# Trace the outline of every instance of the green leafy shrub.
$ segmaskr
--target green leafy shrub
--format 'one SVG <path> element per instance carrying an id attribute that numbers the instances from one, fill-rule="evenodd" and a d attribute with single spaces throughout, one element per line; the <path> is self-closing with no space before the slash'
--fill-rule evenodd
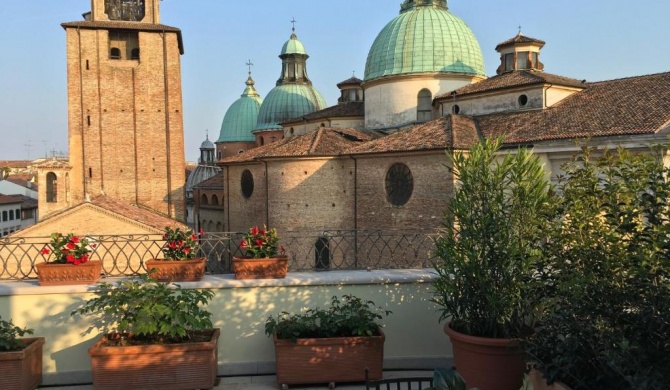
<path id="1" fill-rule="evenodd" d="M 541 163 L 529 150 L 522 149 L 502 155 L 498 154 L 500 140 L 480 142 L 466 153 L 457 152 L 451 157 L 452 171 L 457 181 L 457 189 L 447 208 L 443 232 L 436 241 L 438 261 L 433 265 L 439 277 L 434 283 L 434 302 L 441 306 L 440 320 L 450 319 L 452 329 L 462 333 L 481 337 L 502 338 L 515 338 L 527 332 L 532 321 L 535 304 L 531 293 L 536 267 L 542 255 L 541 247 L 545 236 L 546 214 L 552 205 L 550 189 Z"/>
<path id="2" fill-rule="evenodd" d="M 269 337 L 276 333 L 278 339 L 290 339 L 294 341 L 299 338 L 317 338 L 363 336 L 371 336 L 379 334 L 380 325 L 377 321 L 392 313 L 377 306 L 371 301 L 365 301 L 352 295 L 343 295 L 341 300 L 335 296 L 332 297 L 331 304 L 328 309 L 314 308 L 309 309 L 299 314 L 280 313 L 277 317 L 271 316 L 267 319 L 265 326 L 265 332 Z"/>
<path id="3" fill-rule="evenodd" d="M 661 154 L 633 155 L 626 151 L 608 152 L 600 159 L 592 158 L 592 151 L 585 149 L 584 153 L 564 168 L 567 176 L 559 185 L 560 200 L 553 220 L 552 239 L 546 247 L 546 265 L 540 270 L 544 285 L 536 293 L 546 304 L 540 325 L 525 346 L 530 357 L 538 362 L 549 382 L 559 379 L 575 389 L 667 389 L 670 382 L 670 192 L 669 169 L 664 167 Z"/>
<path id="4" fill-rule="evenodd" d="M 182 289 L 181 285 L 157 282 L 144 275 L 137 278 L 119 281 L 114 285 L 101 282 L 94 293 L 96 297 L 85 302 L 82 307 L 72 312 L 71 315 L 91 315 L 96 317 L 96 326 L 105 332 L 118 334 L 122 344 L 134 342 L 145 343 L 174 343 L 186 341 L 193 335 L 192 331 L 204 330 L 212 328 L 211 313 L 199 306 L 208 303 L 215 294 L 209 290 Z"/>
<path id="5" fill-rule="evenodd" d="M 33 334 L 33 330 L 25 328 L 23 329 L 13 324 L 12 321 L 4 321 L 0 316 L 0 351 L 15 351 L 24 349 L 26 345 L 20 338 L 27 334 Z"/>

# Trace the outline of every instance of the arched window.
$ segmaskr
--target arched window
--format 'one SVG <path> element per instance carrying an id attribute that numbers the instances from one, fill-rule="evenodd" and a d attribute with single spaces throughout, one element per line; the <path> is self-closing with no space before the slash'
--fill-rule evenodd
<path id="1" fill-rule="evenodd" d="M 2 214 L 2 221 L 4 222 L 8 220 L 8 213 L 7 211 L 3 211 Z"/>
<path id="2" fill-rule="evenodd" d="M 211 198 L 211 204 L 214 205 L 218 206 L 219 204 L 218 198 L 216 194 L 213 194 Z"/>
<path id="3" fill-rule="evenodd" d="M 224 157 L 223 156 L 222 151 L 219 150 L 217 153 L 217 159 L 220 160 Z"/>
<path id="4" fill-rule="evenodd" d="M 115 60 L 121 59 L 121 52 L 119 48 L 111 48 L 110 51 L 110 59 L 117 59 Z"/>
<path id="5" fill-rule="evenodd" d="M 201 199 L 201 205 L 208 205 L 208 199 L 206 194 L 202 194 Z"/>
<path id="6" fill-rule="evenodd" d="M 131 57 L 130 55 L 131 60 L 139 60 L 140 58 L 140 50 L 139 48 L 135 48 L 131 50 Z"/>
<path id="7" fill-rule="evenodd" d="M 242 194 L 245 199 L 249 199 L 252 195 L 254 190 L 254 181 L 253 174 L 247 169 L 242 172 L 241 178 L 241 188 Z"/>
<path id="8" fill-rule="evenodd" d="M 10 222 L 12 220 L 14 220 L 14 210 L 9 210 L 9 218 Z"/>
<path id="9" fill-rule="evenodd" d="M 216 231 L 218 232 L 222 232 L 223 230 L 223 226 L 221 222 L 217 222 L 216 225 Z"/>
<path id="10" fill-rule="evenodd" d="M 264 139 L 261 135 L 261 137 L 259 137 L 259 141 L 261 146 L 263 146 L 265 142 L 264 143 Z"/>
<path id="11" fill-rule="evenodd" d="M 417 122 L 424 122 L 428 121 L 432 119 L 432 95 L 429 89 L 423 89 L 418 93 L 417 102 Z"/>
<path id="12" fill-rule="evenodd" d="M 57 177 L 55 173 L 49 172 L 46 176 L 46 201 L 50 203 L 57 202 Z"/>

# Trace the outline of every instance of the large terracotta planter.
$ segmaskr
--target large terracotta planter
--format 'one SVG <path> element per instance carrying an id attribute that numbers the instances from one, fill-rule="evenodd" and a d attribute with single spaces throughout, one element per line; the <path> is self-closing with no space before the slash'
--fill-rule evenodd
<path id="1" fill-rule="evenodd" d="M 25 390 L 29 390 L 36 389 L 42 380 L 42 351 L 45 340 L 42 336 L 37 338 L 26 338 L 22 340 L 28 345 L 22 351 L 0 352 L 0 389 Z"/>
<path id="2" fill-rule="evenodd" d="M 280 386 L 296 384 L 333 383 L 342 382 L 365 382 L 365 369 L 369 368 L 369 380 L 382 379 L 384 334 L 380 329 L 380 336 L 298 339 L 295 343 L 290 340 L 277 339 L 276 334 L 273 338 L 275 346 L 276 378 Z"/>
<path id="3" fill-rule="evenodd" d="M 211 388 L 215 385 L 217 374 L 217 363 L 218 339 L 220 335 L 220 329 L 212 329 L 212 335 L 210 341 L 175 344 L 124 346 L 104 346 L 107 335 L 87 350 L 91 359 L 93 379 L 93 386 L 95 390 L 112 389 L 204 389 Z"/>
<path id="4" fill-rule="evenodd" d="M 447 323 L 444 328 L 445 333 L 450 337 L 454 354 L 455 367 L 465 380 L 467 388 L 477 387 L 481 390 L 518 390 L 523 382 L 525 366 L 519 347 L 519 341 L 510 339 L 499 339 L 478 337 L 467 335 L 454 331 Z"/>
<path id="5" fill-rule="evenodd" d="M 89 261 L 81 265 L 67 264 L 43 263 L 34 264 L 38 275 L 39 285 L 44 286 L 73 285 L 86 284 L 94 284 L 100 279 L 102 271 L 102 261 Z"/>
<path id="6" fill-rule="evenodd" d="M 288 270 L 288 256 L 280 256 L 273 258 L 267 258 L 257 259 L 233 257 L 233 269 L 236 279 L 276 279 L 285 278 Z"/>
<path id="7" fill-rule="evenodd" d="M 155 270 L 154 272 L 151 272 L 151 276 L 161 282 L 173 282 L 196 281 L 201 280 L 205 273 L 206 257 L 194 258 L 196 259 L 174 261 L 170 260 L 148 260 L 145 264 L 148 271 Z"/>

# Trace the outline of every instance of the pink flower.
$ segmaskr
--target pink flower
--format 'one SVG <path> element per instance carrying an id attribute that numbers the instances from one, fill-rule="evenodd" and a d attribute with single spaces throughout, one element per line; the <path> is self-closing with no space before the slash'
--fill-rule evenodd
<path id="1" fill-rule="evenodd" d="M 67 255 L 66 258 L 67 262 L 72 263 L 76 262 L 74 261 L 76 260 L 74 255 Z"/>
<path id="2" fill-rule="evenodd" d="M 246 241 L 244 240 L 242 240 L 240 245 L 242 249 L 246 249 L 247 247 Z"/>
<path id="3" fill-rule="evenodd" d="M 258 238 L 255 242 L 258 247 L 259 245 L 259 247 L 263 245 L 264 244 L 263 240 L 259 239 Z"/>
<path id="4" fill-rule="evenodd" d="M 50 250 L 47 248 L 43 248 L 41 252 L 42 255 L 46 255 L 50 254 Z"/>
<path id="5" fill-rule="evenodd" d="M 254 236 L 259 234 L 259 230 L 258 227 L 254 226 L 251 230 L 251 234 L 254 235 Z"/>
<path id="6" fill-rule="evenodd" d="M 79 243 L 80 239 L 79 241 L 79 237 L 75 236 L 74 235 L 71 239 L 71 243 L 72 243 L 76 244 Z"/>
<path id="7" fill-rule="evenodd" d="M 202 235 L 200 236 L 204 235 L 204 231 L 203 228 L 200 228 L 199 233 L 199 235 Z"/>

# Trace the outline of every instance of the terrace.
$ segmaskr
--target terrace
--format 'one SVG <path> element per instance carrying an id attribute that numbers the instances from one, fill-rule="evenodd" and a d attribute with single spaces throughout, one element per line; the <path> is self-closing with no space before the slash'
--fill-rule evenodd
<path id="1" fill-rule="evenodd" d="M 298 311 L 305 307 L 326 306 L 334 295 L 352 294 L 374 302 L 394 313 L 384 319 L 386 338 L 384 353 L 384 368 L 391 375 L 401 375 L 406 370 L 427 370 L 451 364 L 451 346 L 439 323 L 435 305 L 430 300 L 432 296 L 431 282 L 436 276 L 430 268 L 434 252 L 433 238 L 436 232 L 366 231 L 318 231 L 281 234 L 280 240 L 290 260 L 288 277 L 284 279 L 236 280 L 231 270 L 231 256 L 243 254 L 239 249 L 242 233 L 206 233 L 201 240 L 201 254 L 207 258 L 207 273 L 201 281 L 180 283 L 184 288 L 211 289 L 216 295 L 206 308 L 213 313 L 212 321 L 221 331 L 218 354 L 218 373 L 221 378 L 221 388 L 276 388 L 274 381 L 274 350 L 272 342 L 264 333 L 265 318 L 283 311 Z M 0 240 L 0 315 L 4 318 L 12 318 L 16 324 L 35 328 L 35 334 L 46 338 L 43 356 L 43 385 L 84 390 L 91 382 L 90 360 L 86 351 L 98 338 L 98 330 L 91 330 L 92 322 L 80 317 L 70 317 L 69 313 L 92 296 L 93 285 L 38 286 L 34 265 L 44 261 L 41 251 L 49 241 L 48 237 L 10 238 Z M 163 240 L 161 235 L 105 236 L 88 237 L 97 245 L 90 259 L 103 261 L 104 281 L 113 282 L 117 279 L 146 273 L 145 261 L 160 257 Z"/>

